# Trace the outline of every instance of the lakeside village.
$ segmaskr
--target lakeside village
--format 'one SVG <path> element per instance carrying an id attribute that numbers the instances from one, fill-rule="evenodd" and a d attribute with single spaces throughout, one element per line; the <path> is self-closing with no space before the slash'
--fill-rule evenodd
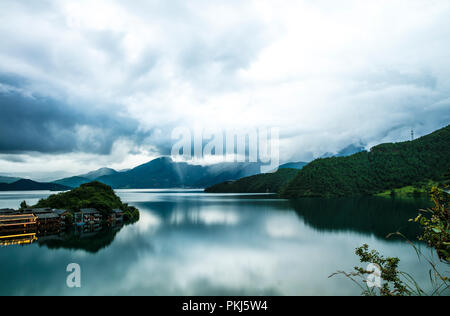
<path id="1" fill-rule="evenodd" d="M 95 209 L 82 209 L 78 212 L 72 213 L 70 211 L 62 209 L 40 208 L 18 210 L 10 209 L 0 209 L 0 246 L 19 245 L 25 245 L 33 243 L 39 239 L 51 236 L 57 236 L 62 232 L 72 227 L 80 235 L 87 235 L 94 234 L 100 231 L 105 224 L 112 227 L 123 226 L 124 220 L 124 212 L 119 209 L 114 209 L 108 218 L 103 218 L 102 213 Z"/>

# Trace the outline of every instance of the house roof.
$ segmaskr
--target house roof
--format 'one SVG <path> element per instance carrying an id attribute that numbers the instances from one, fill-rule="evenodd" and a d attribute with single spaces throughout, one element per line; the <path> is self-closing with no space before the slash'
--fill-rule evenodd
<path id="1" fill-rule="evenodd" d="M 123 211 L 119 209 L 113 209 L 112 212 L 115 213 L 123 213 Z"/>
<path id="2" fill-rule="evenodd" d="M 17 212 L 13 209 L 0 209 L 0 214 L 10 214 L 15 213 Z"/>
<path id="3" fill-rule="evenodd" d="M 79 210 L 82 212 L 80 213 L 89 214 L 94 214 L 101 213 L 95 209 L 91 208 L 88 209 L 83 209 Z"/>
<path id="4" fill-rule="evenodd" d="M 54 213 L 46 213 L 42 214 L 36 214 L 37 218 L 40 219 L 52 219 L 59 218 L 59 215 Z"/>
<path id="5" fill-rule="evenodd" d="M 67 210 L 61 209 L 54 209 L 53 212 L 59 215 L 61 215 L 70 211 Z"/>
<path id="6" fill-rule="evenodd" d="M 52 209 L 50 208 L 35 208 L 33 209 L 26 209 L 25 208 L 24 213 L 43 214 L 48 213 L 52 213 Z"/>

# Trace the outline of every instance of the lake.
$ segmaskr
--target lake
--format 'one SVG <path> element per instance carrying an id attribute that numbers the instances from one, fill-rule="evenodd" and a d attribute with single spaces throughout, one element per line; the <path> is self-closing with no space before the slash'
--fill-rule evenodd
<path id="1" fill-rule="evenodd" d="M 355 248 L 366 243 L 388 256 L 398 256 L 401 260 L 401 269 L 411 273 L 427 288 L 429 281 L 427 264 L 419 261 L 413 249 L 401 239 L 386 240 L 385 235 L 399 230 L 412 240 L 419 233 L 415 224 L 408 223 L 408 219 L 416 216 L 418 209 L 430 205 L 427 200 L 398 200 L 379 198 L 280 200 L 268 196 L 208 194 L 198 191 L 162 190 L 116 190 L 122 200 L 141 209 L 141 220 L 134 225 L 108 229 L 80 236 L 42 236 L 29 245 L 13 245 L 0 248 L 1 267 L 0 272 L 0 295 L 359 295 L 362 291 L 345 277 L 339 276 L 329 279 L 329 275 L 339 270 L 351 271 L 360 262 L 354 253 Z M 0 208 L 16 208 L 24 199 L 31 205 L 51 192 L 1 192 L 0 197 Z M 75 262 L 81 266 L 81 288 L 68 288 L 66 266 Z"/>

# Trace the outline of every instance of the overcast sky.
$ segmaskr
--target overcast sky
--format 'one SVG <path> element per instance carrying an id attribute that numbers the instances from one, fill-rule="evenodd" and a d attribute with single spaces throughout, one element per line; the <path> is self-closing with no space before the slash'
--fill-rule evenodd
<path id="1" fill-rule="evenodd" d="M 163 154 L 168 154 L 172 145 L 170 134 L 174 127 L 209 128 L 280 127 L 281 161 L 310 160 L 327 152 L 335 152 L 352 143 L 361 143 L 369 147 L 382 142 L 409 140 L 411 127 L 420 136 L 450 124 L 450 0 L 372 0 L 362 1 L 340 0 L 281 1 L 209 0 L 141 0 L 125 1 L 1 0 L 0 6 L 0 174 L 27 176 L 42 179 L 76 174 L 106 166 L 118 169 L 129 168 Z"/>

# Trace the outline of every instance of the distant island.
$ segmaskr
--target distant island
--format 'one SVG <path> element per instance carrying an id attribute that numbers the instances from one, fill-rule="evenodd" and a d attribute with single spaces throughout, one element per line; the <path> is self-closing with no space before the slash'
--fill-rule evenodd
<path id="1" fill-rule="evenodd" d="M 445 181 L 444 175 L 449 171 L 450 165 L 450 125 L 416 140 L 399 143 L 387 143 L 373 147 L 369 152 L 365 151 L 357 153 L 347 157 L 335 157 L 318 159 L 308 164 L 301 169 L 283 173 L 281 169 L 276 173 L 244 178 L 237 181 L 223 183 L 209 187 L 204 191 L 211 193 L 226 193 L 230 192 L 239 193 L 264 193 L 268 191 L 275 193 L 284 198 L 313 197 L 328 197 L 374 195 L 388 196 L 402 194 L 420 195 L 428 192 L 429 188 Z"/>

